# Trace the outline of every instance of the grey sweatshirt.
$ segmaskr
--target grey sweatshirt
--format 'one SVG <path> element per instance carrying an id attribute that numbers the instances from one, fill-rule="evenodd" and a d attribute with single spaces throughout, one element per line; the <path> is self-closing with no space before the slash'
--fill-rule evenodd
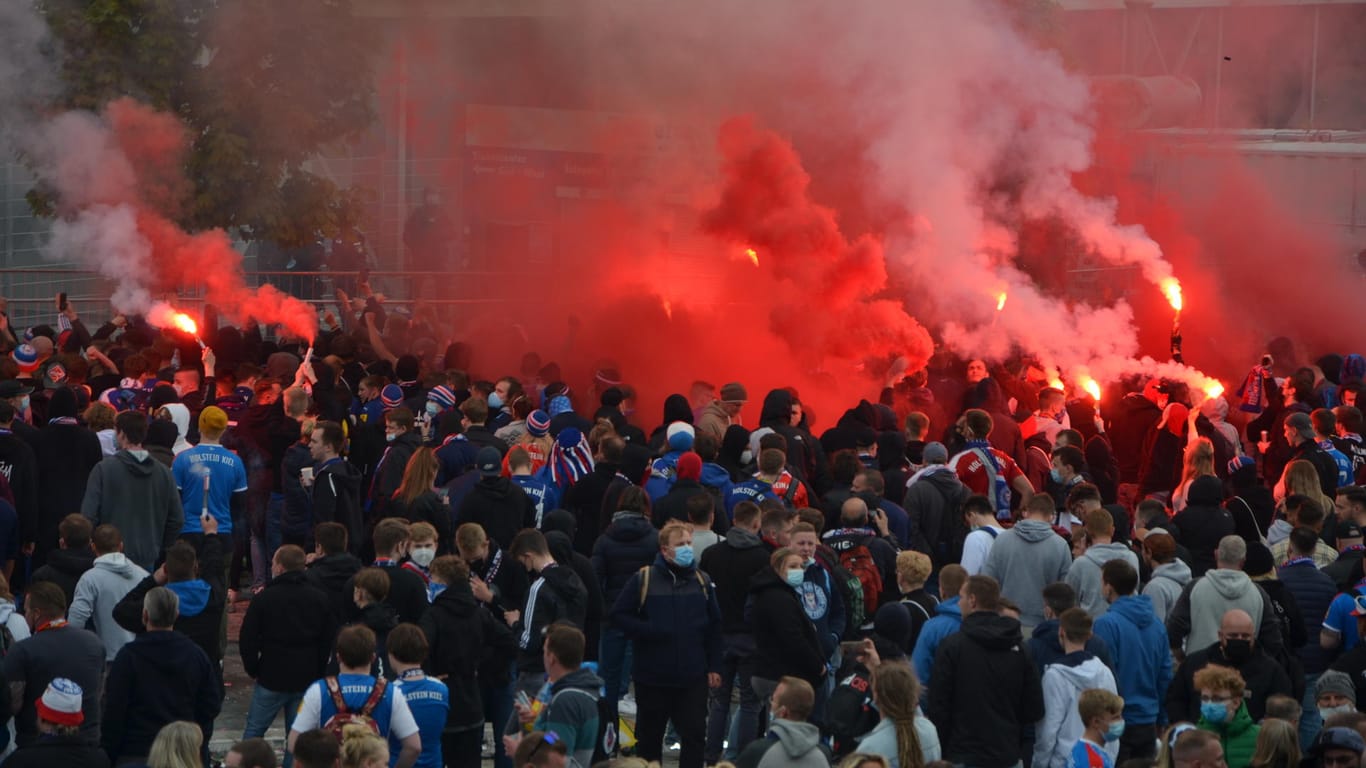
<path id="1" fill-rule="evenodd" d="M 184 516 L 179 492 L 169 469 L 150 457 L 146 451 L 120 450 L 116 455 L 104 459 L 91 470 L 80 512 L 96 526 L 107 523 L 117 526 L 123 535 L 124 552 L 131 561 L 146 569 L 153 568 L 164 550 L 174 543 L 184 524 Z"/>
<path id="2" fill-rule="evenodd" d="M 1122 559 L 1129 563 L 1137 573 L 1139 569 L 1138 557 L 1127 547 L 1121 544 L 1109 543 L 1091 545 L 1083 555 L 1075 560 L 1069 568 L 1065 581 L 1075 589 L 1078 597 L 1078 606 L 1084 609 L 1094 618 L 1103 614 L 1109 606 L 1102 594 L 1101 568 L 1108 562 L 1117 559 Z"/>
<path id="3" fill-rule="evenodd" d="M 1070 548 L 1064 539 L 1056 534 L 1048 523 L 1026 518 L 998 536 L 990 552 L 981 573 L 996 579 L 1002 586 L 1002 594 L 1021 607 L 1021 626 L 1032 627 L 1044 622 L 1042 589 L 1049 584 L 1064 580 L 1072 562 Z"/>
<path id="4" fill-rule="evenodd" d="M 1189 566 L 1177 558 L 1169 563 L 1156 566 L 1152 572 L 1152 577 L 1141 593 L 1150 597 L 1156 614 L 1164 623 L 1185 587 L 1190 582 L 1192 574 Z"/>
<path id="5" fill-rule="evenodd" d="M 111 615 L 115 605 L 148 575 L 147 571 L 127 559 L 123 553 L 118 552 L 96 557 L 92 568 L 82 575 L 75 588 L 72 603 L 68 611 L 68 621 L 74 626 L 94 629 L 105 646 L 107 660 L 112 661 L 123 646 L 134 638 L 133 634 L 120 627 Z M 87 622 L 92 622 L 93 626 L 87 627 Z"/>

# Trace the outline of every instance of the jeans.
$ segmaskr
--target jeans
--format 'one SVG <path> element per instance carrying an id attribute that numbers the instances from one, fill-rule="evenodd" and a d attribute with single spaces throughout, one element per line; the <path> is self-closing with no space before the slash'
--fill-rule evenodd
<path id="1" fill-rule="evenodd" d="M 251 538 L 251 549 L 253 580 L 253 587 L 263 587 L 270 579 L 270 569 L 274 553 L 281 546 L 281 518 L 284 502 L 283 494 L 271 493 L 267 507 L 263 537 L 253 532 Z"/>
<path id="2" fill-rule="evenodd" d="M 494 762 L 495 768 L 512 768 L 512 759 L 503 749 L 502 737 L 506 726 L 512 716 L 514 695 L 512 682 L 497 684 L 480 682 L 480 692 L 486 721 L 493 724 L 493 735 L 495 751 Z M 483 728 L 478 731 L 482 747 Z M 515 674 L 515 670 L 509 669 L 510 674 Z"/>
<path id="3" fill-rule="evenodd" d="M 482 761 L 482 743 L 484 731 L 483 727 L 458 731 L 446 729 L 441 733 L 442 757 L 446 768 L 480 768 Z M 496 738 L 501 748 L 501 736 L 495 733 Z M 504 758 L 510 766 L 511 762 L 505 755 Z"/>
<path id="4" fill-rule="evenodd" d="M 698 682 L 686 687 L 656 686 L 635 682 L 635 692 L 637 705 L 636 754 L 647 761 L 660 761 L 662 756 L 666 724 L 672 721 L 678 733 L 680 745 L 679 768 L 702 768 L 705 742 L 705 722 L 708 687 L 705 675 Z"/>
<path id="5" fill-rule="evenodd" d="M 604 625 L 601 635 L 598 658 L 598 672 L 604 683 L 605 696 L 603 718 L 615 728 L 618 722 L 619 711 L 618 700 L 629 691 L 630 676 L 626 673 L 632 660 L 632 642 L 620 630 L 610 625 Z"/>
<path id="6" fill-rule="evenodd" d="M 728 645 L 723 660 L 720 687 L 710 690 L 705 754 L 707 763 L 715 763 L 722 757 L 728 760 L 734 760 L 744 746 L 757 737 L 762 704 L 755 695 L 751 685 L 752 667 L 751 658 L 739 649 Z M 732 691 L 737 686 L 739 690 L 739 705 L 733 719 L 729 716 Z M 723 741 L 728 741 L 728 746 L 723 750 Z"/>
<path id="7" fill-rule="evenodd" d="M 284 710 L 285 728 L 286 735 L 291 728 L 303 697 L 303 693 L 271 691 L 258 683 L 254 686 L 242 739 L 258 738 L 264 736 L 280 711 Z M 292 755 L 286 752 L 284 766 L 292 766 Z"/>
<path id="8" fill-rule="evenodd" d="M 1156 724 L 1138 724 L 1126 722 L 1125 730 L 1120 739 L 1119 757 L 1114 763 L 1118 765 L 1131 758 L 1155 758 L 1157 754 L 1156 740 L 1158 735 Z"/>
<path id="9" fill-rule="evenodd" d="M 1302 703 L 1302 711 L 1299 723 L 1299 739 L 1301 750 L 1307 752 L 1323 727 L 1323 721 L 1318 711 L 1315 689 L 1316 684 L 1322 673 L 1305 674 L 1306 687 Z"/>

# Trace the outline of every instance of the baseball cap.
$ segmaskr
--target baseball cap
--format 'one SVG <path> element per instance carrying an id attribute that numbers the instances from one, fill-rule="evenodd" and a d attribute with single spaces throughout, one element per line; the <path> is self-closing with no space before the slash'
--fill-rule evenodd
<path id="1" fill-rule="evenodd" d="M 54 678 L 36 703 L 37 714 L 43 720 L 66 726 L 79 726 L 83 721 L 82 701 L 83 690 L 77 683 L 65 678 Z"/>
<path id="2" fill-rule="evenodd" d="M 1287 426 L 1295 430 L 1302 438 L 1309 439 L 1313 439 L 1315 435 L 1311 419 L 1309 415 L 1304 413 L 1297 412 L 1290 415 L 1285 422 Z"/>
<path id="3" fill-rule="evenodd" d="M 666 428 L 666 439 L 670 449 L 682 451 L 690 450 L 693 444 L 695 433 L 693 426 L 683 421 L 675 421 Z"/>
<path id="4" fill-rule="evenodd" d="M 930 442 L 925 445 L 922 453 L 923 461 L 927 464 L 946 464 L 948 460 L 948 454 L 946 446 L 940 442 Z"/>
<path id="5" fill-rule="evenodd" d="M 1310 755 L 1317 758 L 1330 749 L 1344 749 L 1352 751 L 1359 755 L 1366 751 L 1366 744 L 1355 729 L 1342 727 L 1324 729 L 1316 739 L 1310 750 Z"/>
<path id="6" fill-rule="evenodd" d="M 479 449 L 476 459 L 476 465 L 483 477 L 493 477 L 498 476 L 501 472 L 501 456 L 498 450 L 490 445 Z"/>

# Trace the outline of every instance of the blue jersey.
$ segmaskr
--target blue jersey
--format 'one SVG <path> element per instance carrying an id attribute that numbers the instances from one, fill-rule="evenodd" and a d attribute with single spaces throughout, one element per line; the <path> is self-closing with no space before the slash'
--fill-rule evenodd
<path id="1" fill-rule="evenodd" d="M 181 533 L 203 533 L 200 515 L 205 509 L 217 519 L 220 534 L 232 534 L 231 498 L 233 494 L 247 491 L 247 476 L 244 461 L 234 453 L 221 445 L 202 444 L 178 454 L 173 463 L 172 470 L 185 512 L 185 521 Z M 208 491 L 207 500 L 205 495 L 206 481 Z"/>
<path id="2" fill-rule="evenodd" d="M 750 501 L 757 504 L 775 495 L 772 485 L 755 478 L 750 479 L 734 484 L 725 498 L 725 504 L 728 517 L 733 520 L 734 507 L 739 503 L 745 501 Z"/>
<path id="3" fill-rule="evenodd" d="M 1357 631 L 1357 618 L 1351 614 L 1355 607 L 1355 592 L 1339 593 L 1330 604 L 1323 623 L 1323 627 L 1337 633 L 1342 639 L 1342 648 L 1343 652 L 1349 651 L 1356 647 L 1361 641 Z M 1356 589 L 1366 591 L 1366 581 L 1357 585 Z"/>
<path id="4" fill-rule="evenodd" d="M 1337 470 L 1336 487 L 1340 488 L 1354 484 L 1354 468 L 1352 460 L 1330 440 L 1321 440 L 1318 445 L 1334 460 Z"/>
<path id="5" fill-rule="evenodd" d="M 513 475 L 511 478 L 512 482 L 521 487 L 532 500 L 536 510 L 535 519 L 535 527 L 539 529 L 545 514 L 559 507 L 559 491 L 556 486 L 544 480 L 532 475 Z"/>
<path id="6" fill-rule="evenodd" d="M 423 677 L 419 679 L 401 679 L 395 683 L 402 695 L 418 727 L 422 744 L 422 751 L 415 765 L 416 768 L 441 768 L 443 764 L 441 748 L 441 735 L 447 720 L 449 705 L 449 692 L 445 683 L 433 678 Z M 396 764 L 400 751 L 400 740 L 390 733 L 391 768 Z"/>

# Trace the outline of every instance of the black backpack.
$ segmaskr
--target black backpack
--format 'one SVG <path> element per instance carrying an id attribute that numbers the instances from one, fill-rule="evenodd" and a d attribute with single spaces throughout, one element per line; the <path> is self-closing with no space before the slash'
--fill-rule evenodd
<path id="1" fill-rule="evenodd" d="M 831 750 L 836 760 L 856 751 L 858 737 L 868 733 L 878 724 L 880 717 L 872 702 L 870 676 L 861 669 L 855 667 L 852 672 L 841 678 L 831 694 L 827 704 L 826 721 L 827 729 L 831 737 Z"/>

